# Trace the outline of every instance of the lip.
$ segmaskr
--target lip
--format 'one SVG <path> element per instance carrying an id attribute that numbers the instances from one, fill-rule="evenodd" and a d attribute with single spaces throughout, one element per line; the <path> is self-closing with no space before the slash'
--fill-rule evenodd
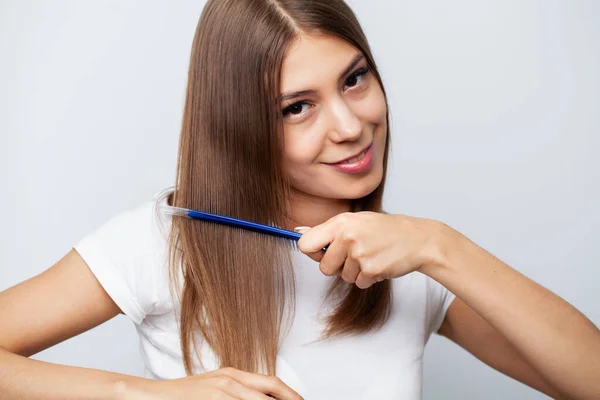
<path id="1" fill-rule="evenodd" d="M 372 145 L 372 143 L 370 143 L 370 144 L 353 155 L 351 155 L 339 161 L 331 163 L 327 163 L 327 164 L 332 165 L 339 164 L 349 159 L 356 157 L 362 153 L 362 152 L 366 152 Z"/>
<path id="2" fill-rule="evenodd" d="M 373 154 L 372 156 L 372 142 L 368 147 L 362 150 L 356 154 L 336 163 L 327 164 L 333 167 L 342 172 L 351 173 L 362 173 L 369 170 L 372 165 Z M 362 153 L 362 152 L 366 152 L 362 159 L 359 160 L 352 163 L 345 163 L 343 162 L 351 158 L 356 157 Z"/>

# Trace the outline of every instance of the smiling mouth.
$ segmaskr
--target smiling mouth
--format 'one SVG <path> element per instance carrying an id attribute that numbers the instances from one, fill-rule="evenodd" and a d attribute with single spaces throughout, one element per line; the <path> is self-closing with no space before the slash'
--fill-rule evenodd
<path id="1" fill-rule="evenodd" d="M 368 149 L 367 147 L 367 149 L 362 151 L 359 155 L 343 161 L 339 162 L 341 164 L 348 164 L 356 162 L 362 160 L 364 156 L 365 156 Z"/>
<path id="2" fill-rule="evenodd" d="M 363 159 L 366 154 L 371 147 L 372 143 L 368 146 L 358 154 L 349 158 L 337 162 L 331 163 L 330 164 L 330 165 L 341 164 L 341 165 L 355 163 Z"/>

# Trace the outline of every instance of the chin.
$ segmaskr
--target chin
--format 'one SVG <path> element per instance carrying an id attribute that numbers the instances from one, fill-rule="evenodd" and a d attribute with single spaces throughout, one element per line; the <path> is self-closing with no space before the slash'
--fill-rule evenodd
<path id="1" fill-rule="evenodd" d="M 381 182 L 381 178 L 371 183 L 363 185 L 363 187 L 358 190 L 350 196 L 347 198 L 350 200 L 354 200 L 362 198 L 367 196 L 376 190 L 379 186 Z"/>
<path id="2" fill-rule="evenodd" d="M 330 197 L 335 198 L 349 200 L 356 200 L 365 197 L 370 194 L 378 188 L 382 182 L 383 175 L 382 171 L 373 171 L 372 173 L 357 181 L 352 184 L 338 187 L 332 187 L 332 191 L 336 191 L 336 195 Z"/>
<path id="3" fill-rule="evenodd" d="M 347 200 L 356 200 L 364 197 L 370 194 L 378 188 L 383 182 L 383 166 L 380 165 L 364 176 L 360 177 L 356 176 L 351 177 L 347 175 L 341 178 L 337 173 L 333 176 L 314 176 L 300 180 L 292 181 L 291 187 L 297 192 L 307 195 L 326 199 Z"/>

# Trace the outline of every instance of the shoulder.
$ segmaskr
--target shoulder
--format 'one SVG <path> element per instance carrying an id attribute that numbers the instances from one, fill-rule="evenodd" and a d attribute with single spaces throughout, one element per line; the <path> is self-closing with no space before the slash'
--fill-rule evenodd
<path id="1" fill-rule="evenodd" d="M 82 242 L 93 241 L 99 244 L 104 241 L 106 245 L 111 245 L 113 250 L 119 250 L 125 253 L 138 253 L 146 251 L 151 252 L 162 249 L 168 239 L 170 228 L 170 219 L 163 216 L 160 212 L 160 205 L 166 200 L 158 194 L 152 199 L 120 212 L 112 216 L 99 227 L 83 238 Z"/>
<path id="2" fill-rule="evenodd" d="M 393 280 L 393 295 L 394 307 L 415 316 L 422 317 L 425 330 L 430 334 L 436 332 L 441 325 L 448 309 L 455 297 L 452 293 L 441 284 L 424 274 L 418 272 L 414 272 L 399 278 Z"/>
<path id="3" fill-rule="evenodd" d="M 168 239 L 170 228 L 170 219 L 164 218 L 159 211 L 160 197 L 156 197 L 115 215 L 80 240 L 74 247 L 84 260 L 107 292 L 120 307 L 134 322 L 139 323 L 149 314 L 159 312 L 163 304 L 168 304 Z"/>

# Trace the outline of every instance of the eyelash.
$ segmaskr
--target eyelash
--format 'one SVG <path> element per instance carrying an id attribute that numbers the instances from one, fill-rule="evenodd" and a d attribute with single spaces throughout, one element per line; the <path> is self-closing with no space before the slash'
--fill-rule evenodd
<path id="1" fill-rule="evenodd" d="M 368 66 L 366 66 L 358 69 L 346 79 L 346 83 L 350 78 L 359 78 L 365 76 L 370 70 Z"/>
<path id="2" fill-rule="evenodd" d="M 345 86 L 347 81 L 352 78 L 359 78 L 364 77 L 369 71 L 370 73 L 370 68 L 367 66 L 358 69 L 347 78 L 344 85 Z M 306 105 L 310 104 L 306 101 L 299 101 L 297 102 L 292 104 L 287 107 L 283 110 L 283 115 L 284 117 L 290 114 L 292 109 L 295 107 L 300 106 Z M 357 85 L 360 84 L 361 80 Z M 301 114 L 296 114 L 299 115 Z"/>

